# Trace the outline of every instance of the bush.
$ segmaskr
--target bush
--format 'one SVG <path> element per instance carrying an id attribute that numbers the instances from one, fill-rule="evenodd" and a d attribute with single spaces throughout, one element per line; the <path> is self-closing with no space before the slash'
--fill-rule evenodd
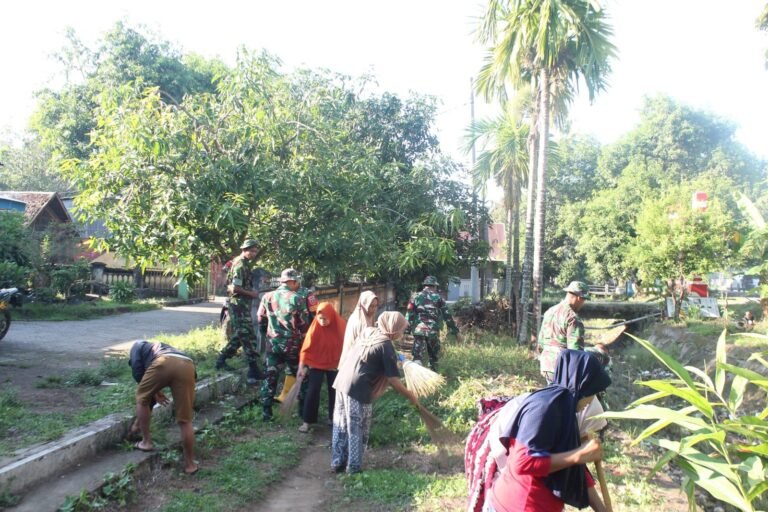
<path id="1" fill-rule="evenodd" d="M 87 261 L 82 259 L 72 265 L 60 266 L 50 272 L 50 277 L 52 286 L 57 292 L 62 294 L 66 299 L 72 296 L 79 296 L 85 293 L 84 281 L 89 280 L 90 276 L 90 270 Z"/>
<path id="2" fill-rule="evenodd" d="M 109 294 L 115 302 L 127 304 L 133 302 L 136 298 L 136 294 L 134 286 L 130 283 L 126 281 L 120 281 L 110 286 Z"/>
<path id="3" fill-rule="evenodd" d="M 40 287 L 34 289 L 33 293 L 30 299 L 32 302 L 44 304 L 50 304 L 56 301 L 56 293 L 54 289 L 47 287 Z"/>
<path id="4" fill-rule="evenodd" d="M 0 261 L 0 288 L 5 288 L 14 287 L 25 288 L 27 287 L 29 274 L 31 269 L 27 267 L 16 264 L 18 263 L 7 261 Z"/>

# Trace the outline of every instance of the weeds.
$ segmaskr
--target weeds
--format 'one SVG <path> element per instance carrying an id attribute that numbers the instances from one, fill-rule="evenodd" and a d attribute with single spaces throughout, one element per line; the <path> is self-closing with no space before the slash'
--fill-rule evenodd
<path id="1" fill-rule="evenodd" d="M 63 505 L 59 508 L 59 512 L 87 512 L 112 509 L 116 506 L 125 506 L 135 494 L 135 489 L 133 476 L 136 466 L 129 463 L 119 474 L 109 473 L 105 475 L 103 485 L 97 493 L 89 493 L 83 489 L 78 496 L 68 496 Z"/>

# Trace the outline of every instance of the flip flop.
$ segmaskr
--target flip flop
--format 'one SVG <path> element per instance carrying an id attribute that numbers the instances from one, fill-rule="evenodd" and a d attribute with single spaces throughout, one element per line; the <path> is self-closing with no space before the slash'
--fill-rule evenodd
<path id="1" fill-rule="evenodd" d="M 195 470 L 190 472 L 187 472 L 186 470 L 182 471 L 185 472 L 183 473 L 189 476 L 195 475 L 200 469 L 200 466 L 197 466 Z"/>
<path id="2" fill-rule="evenodd" d="M 142 448 L 140 445 L 141 441 L 138 441 L 133 445 L 134 449 L 145 452 L 154 452 L 155 450 L 154 448 L 150 449 Z"/>

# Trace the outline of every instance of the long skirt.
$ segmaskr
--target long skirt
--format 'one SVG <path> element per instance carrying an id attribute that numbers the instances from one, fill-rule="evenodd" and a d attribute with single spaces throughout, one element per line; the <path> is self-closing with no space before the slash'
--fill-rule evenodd
<path id="1" fill-rule="evenodd" d="M 355 473 L 361 471 L 363 455 L 367 444 L 370 429 L 372 413 L 372 404 L 361 403 L 345 394 L 337 391 L 333 419 L 332 447 L 331 456 L 331 468 L 338 472 L 346 469 L 346 473 Z"/>

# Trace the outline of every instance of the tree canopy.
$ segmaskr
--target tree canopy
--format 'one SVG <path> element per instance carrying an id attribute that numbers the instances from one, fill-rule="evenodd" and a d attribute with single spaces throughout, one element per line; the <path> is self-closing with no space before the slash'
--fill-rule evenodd
<path id="1" fill-rule="evenodd" d="M 200 273 L 212 258 L 224 258 L 234 252 L 243 238 L 250 237 L 262 242 L 262 263 L 274 267 L 289 265 L 334 276 L 354 274 L 382 276 L 410 272 L 445 271 L 464 257 L 472 257 L 473 246 L 460 234 L 469 225 L 470 195 L 466 187 L 454 179 L 462 169 L 439 153 L 431 125 L 435 111 L 433 99 L 414 95 L 403 100 L 391 94 L 368 93 L 369 82 L 331 73 L 303 70 L 288 74 L 279 73 L 276 57 L 243 51 L 235 68 L 218 76 L 215 93 L 186 94 L 181 102 L 170 101 L 160 88 L 137 80 L 102 93 L 89 158 L 70 159 L 64 167 L 81 192 L 76 201 L 85 216 L 104 219 L 111 236 L 99 245 L 132 257 L 141 265 L 170 264 L 186 275 Z"/>

